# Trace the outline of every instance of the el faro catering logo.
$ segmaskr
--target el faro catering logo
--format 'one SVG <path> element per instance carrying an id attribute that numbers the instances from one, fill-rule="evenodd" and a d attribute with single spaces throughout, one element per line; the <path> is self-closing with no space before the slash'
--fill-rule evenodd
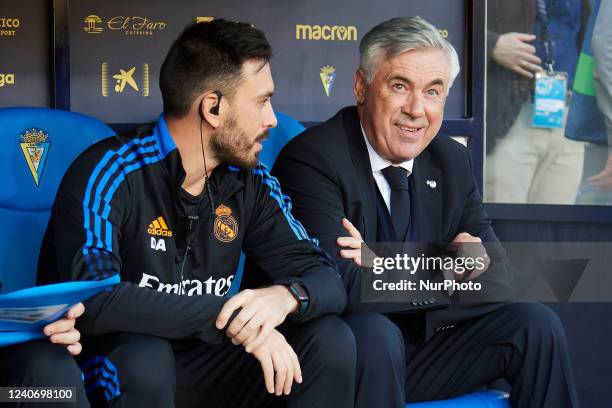
<path id="1" fill-rule="evenodd" d="M 139 75 L 141 80 L 139 85 L 134 77 L 138 77 L 136 73 L 137 67 L 133 66 L 127 69 L 119 68 L 117 72 L 112 77 L 114 80 L 114 85 L 112 88 L 115 94 L 122 94 L 129 89 L 141 94 L 144 97 L 148 97 L 150 93 L 149 64 L 143 62 Z M 101 65 L 101 93 L 104 97 L 108 97 L 112 94 L 109 89 L 109 63 L 104 61 Z"/>
<path id="2" fill-rule="evenodd" d="M 297 40 L 312 40 L 316 41 L 320 40 L 329 41 L 357 41 L 358 30 L 355 26 L 327 25 L 317 25 L 297 24 L 295 35 Z"/>
<path id="3" fill-rule="evenodd" d="M 48 139 L 48 134 L 46 134 L 41 130 L 33 128 L 21 134 L 21 141 L 19 144 L 29 169 L 36 185 L 38 187 L 49 149 L 50 143 Z"/>
<path id="4" fill-rule="evenodd" d="M 336 76 L 336 69 L 331 66 L 323 66 L 320 70 L 320 77 L 325 93 L 329 98 Z"/>
<path id="5" fill-rule="evenodd" d="M 88 15 L 84 20 L 85 26 L 83 29 L 86 33 L 93 34 L 97 34 L 102 33 L 103 29 L 101 25 L 102 24 L 102 20 L 99 16 L 95 15 Z"/>
<path id="6" fill-rule="evenodd" d="M 131 36 L 152 36 L 156 32 L 165 30 L 167 27 L 167 23 L 163 21 L 155 21 L 147 17 L 137 16 L 116 16 L 111 18 L 104 22 L 100 16 L 93 14 L 85 17 L 83 31 L 89 34 L 101 34 L 105 29 L 112 31 L 121 31 L 124 35 Z"/>

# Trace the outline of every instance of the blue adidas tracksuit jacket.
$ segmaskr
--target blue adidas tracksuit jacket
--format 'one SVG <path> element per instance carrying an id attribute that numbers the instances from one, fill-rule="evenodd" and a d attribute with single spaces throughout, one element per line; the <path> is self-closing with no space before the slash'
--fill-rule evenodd
<path id="1" fill-rule="evenodd" d="M 38 277 L 39 284 L 61 281 L 100 279 L 119 273 L 122 281 L 118 286 L 87 301 L 85 315 L 78 319 L 77 326 L 85 335 L 99 335 L 115 332 L 135 332 L 169 338 L 196 337 L 206 342 L 217 343 L 223 339 L 223 333 L 215 328 L 214 322 L 227 296 L 237 291 L 239 283 L 235 276 L 241 250 L 259 267 L 263 275 L 257 278 L 261 282 L 285 284 L 296 280 L 309 292 L 309 308 L 297 319 L 306 320 L 326 314 L 343 312 L 346 300 L 344 289 L 333 262 L 306 233 L 305 229 L 291 214 L 291 202 L 281 193 L 278 183 L 262 165 L 252 170 L 223 165 L 218 166 L 211 175 L 214 203 L 213 212 L 205 193 L 201 205 L 194 207 L 199 213 L 186 213 L 179 196 L 185 175 L 179 154 L 162 115 L 158 124 L 140 127 L 132 137 L 116 136 L 97 143 L 80 155 L 70 167 L 61 183 L 41 250 Z"/>

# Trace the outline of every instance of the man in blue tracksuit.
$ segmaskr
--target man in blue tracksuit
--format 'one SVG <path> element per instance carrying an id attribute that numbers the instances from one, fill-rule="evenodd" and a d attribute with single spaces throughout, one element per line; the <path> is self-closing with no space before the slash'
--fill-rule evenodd
<path id="1" fill-rule="evenodd" d="M 42 248 L 38 282 L 100 279 L 119 273 L 122 281 L 118 286 L 89 300 L 77 326 L 85 337 L 82 365 L 90 398 L 106 400 L 113 407 L 141 407 L 201 406 L 204 401 L 212 406 L 257 406 L 283 398 L 288 406 L 352 407 L 354 389 L 355 343 L 349 327 L 336 316 L 345 308 L 346 296 L 334 263 L 291 214 L 291 203 L 265 168 L 258 165 L 258 154 L 269 129 L 277 125 L 270 101 L 274 87 L 268 62 L 272 53 L 264 34 L 252 25 L 217 20 L 188 26 L 171 47 L 159 74 L 165 111 L 156 124 L 140 127 L 132 137 L 116 136 L 92 146 L 73 163 L 62 181 Z M 235 273 L 241 250 L 262 269 L 265 287 L 240 291 Z"/>

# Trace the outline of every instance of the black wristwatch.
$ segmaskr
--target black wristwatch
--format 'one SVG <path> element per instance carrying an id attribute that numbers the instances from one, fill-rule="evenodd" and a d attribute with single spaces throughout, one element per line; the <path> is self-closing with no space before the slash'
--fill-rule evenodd
<path id="1" fill-rule="evenodd" d="M 297 312 L 294 313 L 297 315 L 303 315 L 308 307 L 309 303 L 309 296 L 307 290 L 303 286 L 296 282 L 293 282 L 286 286 L 289 291 L 298 302 L 299 304 L 299 308 Z"/>

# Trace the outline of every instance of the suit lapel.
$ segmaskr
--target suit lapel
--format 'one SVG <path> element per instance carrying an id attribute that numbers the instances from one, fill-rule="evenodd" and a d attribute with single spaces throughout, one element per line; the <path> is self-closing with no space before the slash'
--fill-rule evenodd
<path id="1" fill-rule="evenodd" d="M 427 148 L 414 160 L 413 173 L 411 176 L 412 188 L 413 211 L 412 215 L 416 228 L 412 235 L 413 240 L 420 242 L 440 242 L 442 235 L 441 227 L 442 221 L 442 198 L 443 190 L 441 172 L 432 158 Z"/>
<path id="2" fill-rule="evenodd" d="M 375 182 L 372 173 L 367 147 L 364 140 L 357 111 L 354 107 L 348 109 L 343 117 L 343 124 L 349 147 L 351 159 L 355 170 L 355 175 L 360 194 L 361 204 L 363 207 L 363 221 L 365 230 L 363 237 L 365 241 L 375 241 L 377 233 L 376 202 L 376 197 Z"/>

